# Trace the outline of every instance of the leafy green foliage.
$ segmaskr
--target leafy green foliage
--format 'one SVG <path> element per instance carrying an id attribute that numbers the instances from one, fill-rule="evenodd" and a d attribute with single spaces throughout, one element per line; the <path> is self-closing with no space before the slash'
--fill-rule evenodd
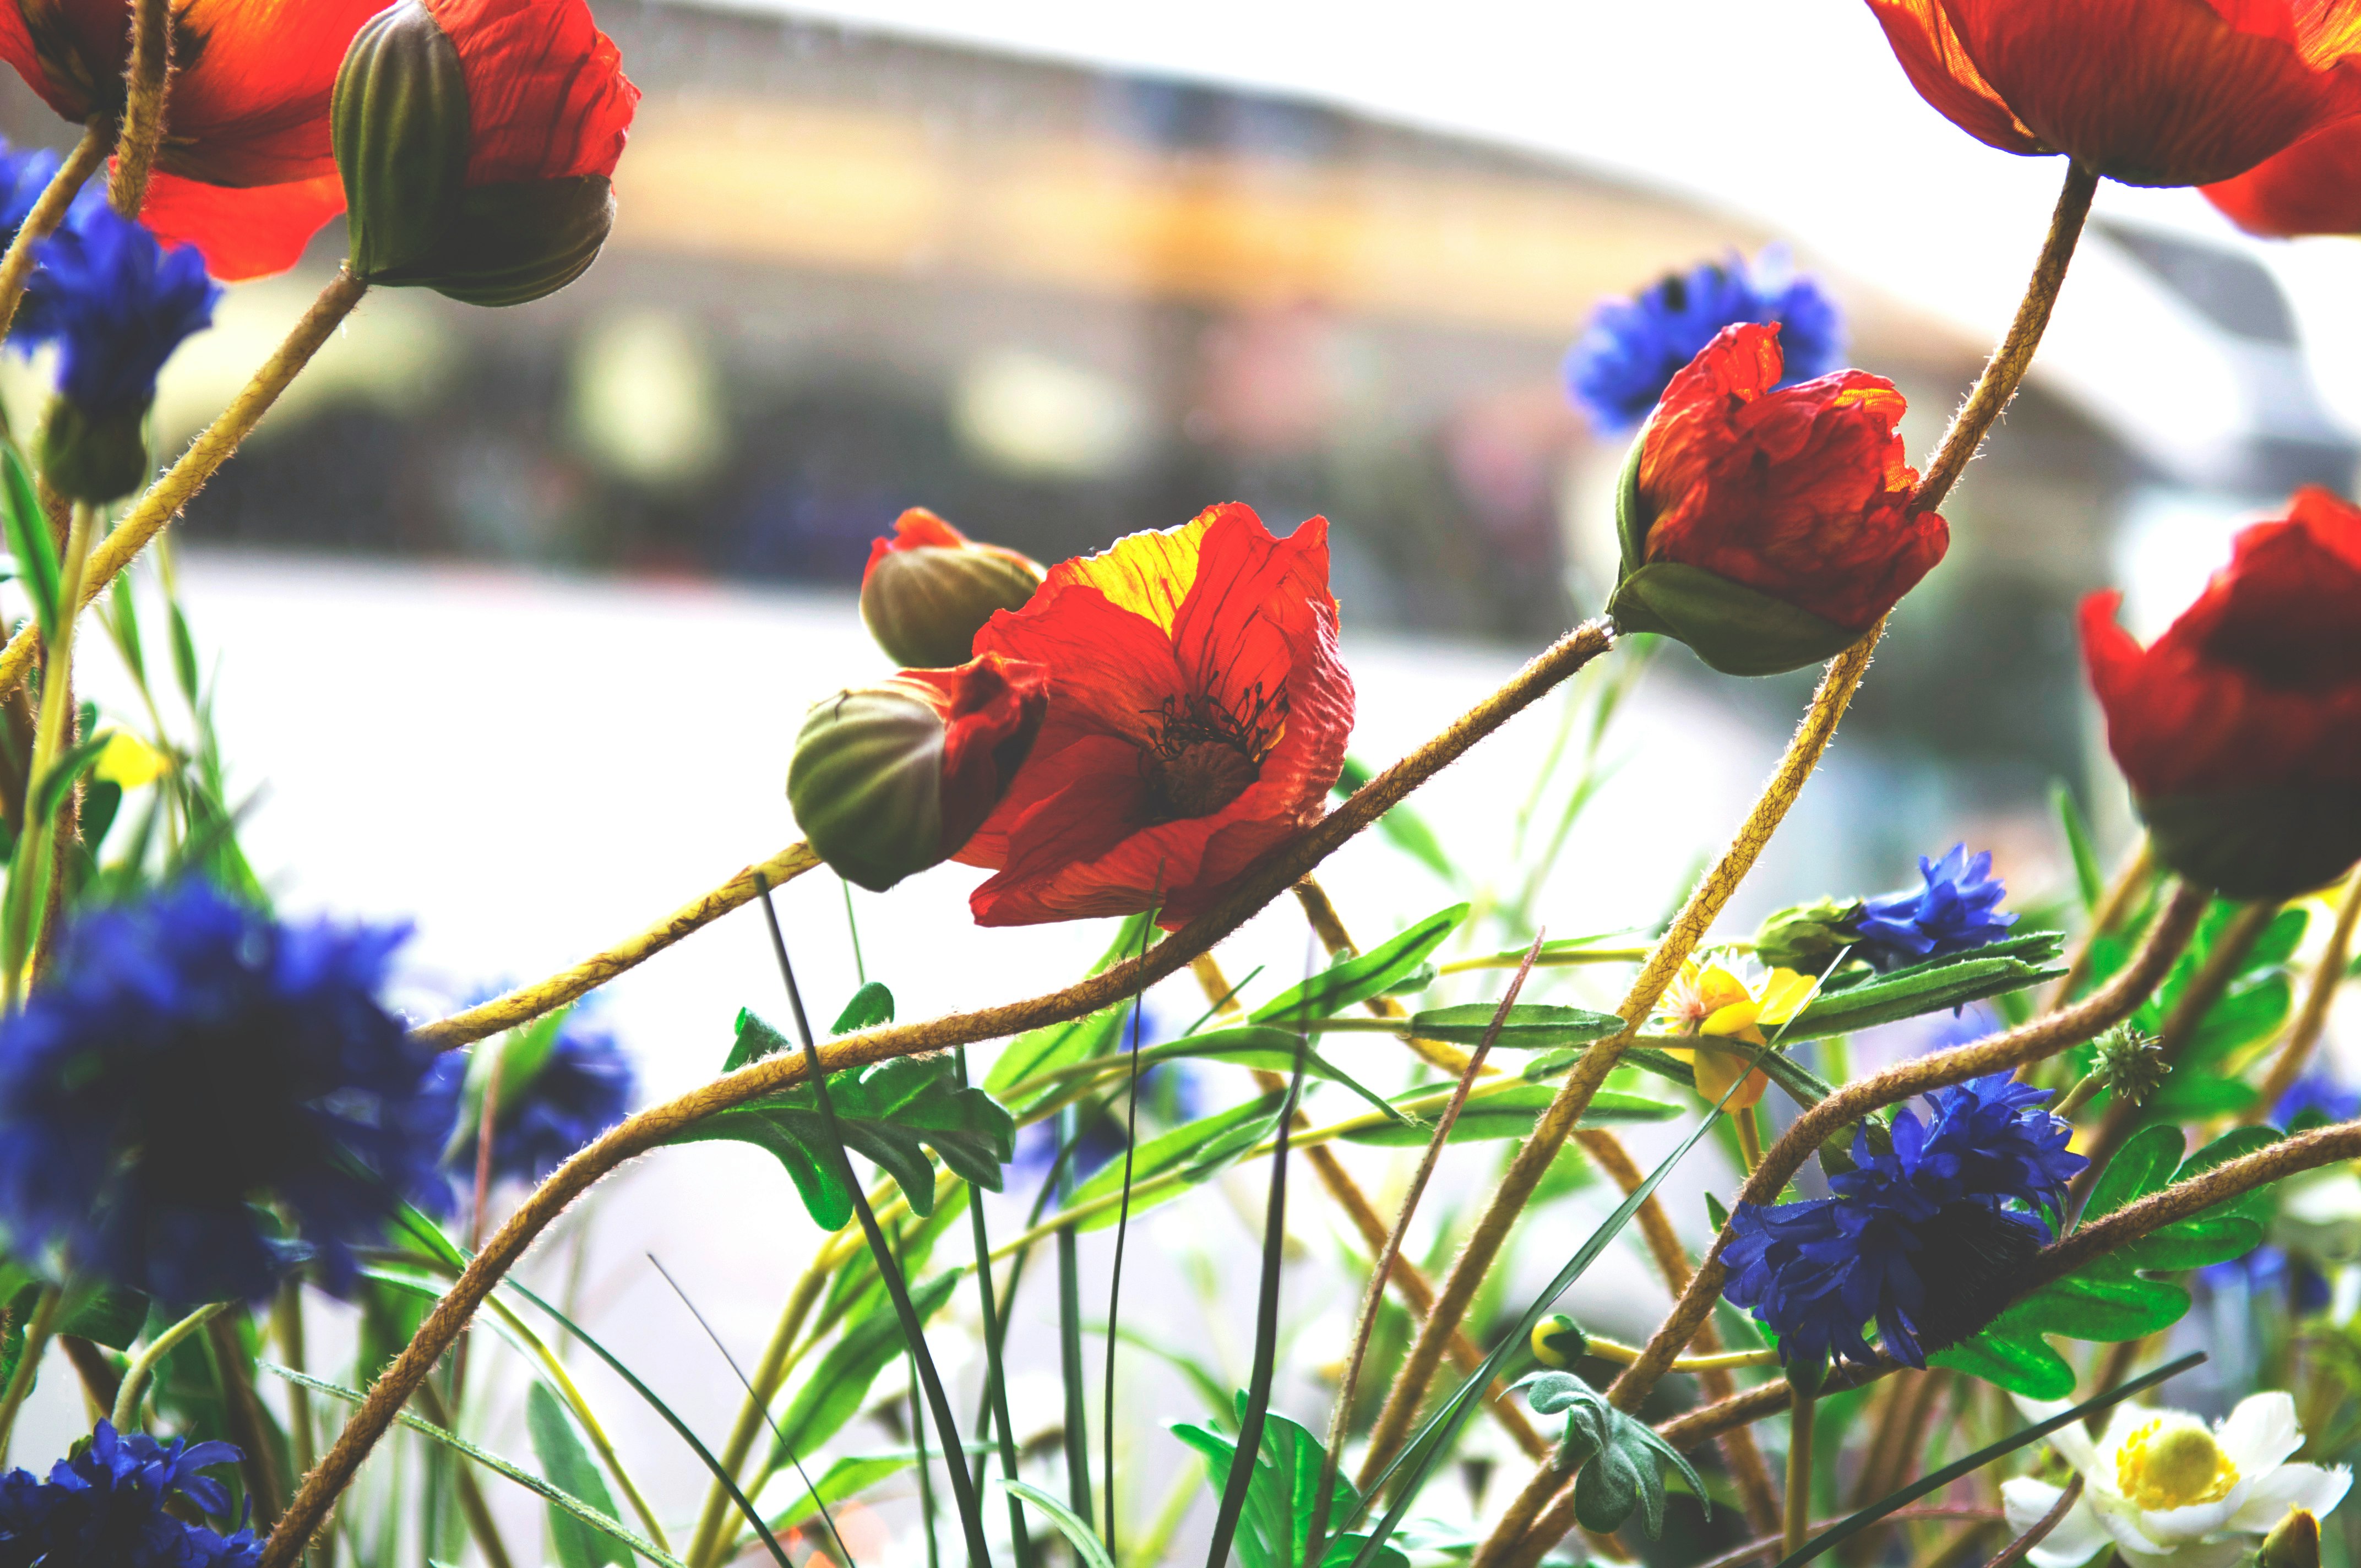
<path id="1" fill-rule="evenodd" d="M 896 1314 L 890 1304 L 880 1301 L 865 1315 L 851 1322 L 795 1394 L 778 1428 L 779 1463 L 785 1464 L 786 1454 L 807 1456 L 841 1429 L 862 1408 L 877 1376 L 904 1354 L 906 1347 Z M 950 1297 L 964 1270 L 954 1267 L 912 1288 L 911 1304 L 922 1322 L 939 1310 Z"/>
<path id="2" fill-rule="evenodd" d="M 930 1148 L 960 1177 L 993 1190 L 1001 1190 L 1001 1168 L 1013 1155 L 1015 1123 L 984 1090 L 960 1087 L 950 1056 L 897 1058 L 831 1076 L 829 1090 L 845 1148 L 871 1159 L 895 1181 L 914 1212 L 924 1216 L 934 1210 L 934 1175 L 924 1150 Z M 706 1117 L 665 1141 L 674 1144 L 716 1141 L 746 1142 L 772 1153 L 785 1168 L 813 1220 L 826 1229 L 840 1229 L 852 1215 L 852 1194 L 841 1178 L 813 1085 L 807 1082 Z M 731 1059 L 755 1060 L 786 1046 L 784 1036 L 751 1012 L 741 1012 Z"/>
<path id="3" fill-rule="evenodd" d="M 774 1516 L 773 1529 L 783 1533 L 795 1529 L 828 1509 L 909 1468 L 917 1458 L 916 1450 L 906 1450 L 895 1453 L 843 1457 L 833 1461 L 818 1481 L 797 1494 L 785 1508 Z"/>
<path id="4" fill-rule="evenodd" d="M 4 524 L 16 576 L 33 605 L 45 647 L 54 641 L 59 621 L 60 565 L 45 510 L 40 504 L 30 471 L 13 441 L 0 442 L 0 524 Z"/>
<path id="5" fill-rule="evenodd" d="M 2105 895 L 2105 883 L 2090 827 L 2069 784 L 2062 780 L 2052 783 L 2052 798 L 2074 867 L 2077 893 L 2085 914 L 2094 913 Z"/>
<path id="6" fill-rule="evenodd" d="M 1030 1484 L 1005 1477 L 995 1483 L 1039 1510 L 1063 1535 L 1086 1568 L 1115 1568 L 1112 1561 L 1093 1526 L 1063 1502 Z"/>
<path id="7" fill-rule="evenodd" d="M 1313 1025 L 1350 1006 L 1384 992 L 1423 965 L 1429 955 L 1466 918 L 1471 906 L 1464 902 L 1430 916 L 1368 951 L 1336 962 L 1324 971 L 1283 992 L 1252 1012 L 1248 1022 L 1292 1028 Z"/>
<path id="8" fill-rule="evenodd" d="M 1615 1035 L 1623 1029 L 1624 1022 L 1619 1015 L 1568 1006 L 1542 1003 L 1511 1006 L 1495 1039 L 1496 1047 L 1543 1049 L 1565 1047 Z M 1420 1012 L 1409 1022 L 1408 1031 L 1419 1037 L 1472 1046 L 1481 1043 L 1499 1010 L 1497 1003 L 1475 1003 Z"/>
<path id="9" fill-rule="evenodd" d="M 1275 1412 L 1267 1414 L 1235 1546 L 1243 1568 L 1294 1568 L 1304 1562 L 1326 1450 L 1316 1436 L 1300 1424 Z M 1178 1422 L 1170 1430 L 1202 1456 L 1216 1490 L 1226 1486 L 1236 1457 L 1237 1439 L 1210 1427 Z M 1355 1560 L 1368 1538 L 1358 1534 L 1330 1537 L 1323 1550 L 1322 1568 L 1340 1568 Z M 1341 1472 L 1336 1477 L 1329 1516 L 1332 1526 L 1351 1518 L 1361 1505 L 1360 1494 Z M 1390 1568 L 1408 1568 L 1408 1557 L 1389 1544 L 1378 1548 L 1377 1560 Z M 1242 1410 L 1246 1396 L 1236 1396 Z"/>
<path id="10" fill-rule="evenodd" d="M 617 1511 L 604 1480 L 558 1398 L 537 1380 L 527 1388 L 526 1413 L 529 1437 L 544 1477 L 550 1485 L 611 1518 Z M 552 1503 L 547 1513 L 550 1547 L 562 1568 L 629 1568 L 630 1554 L 611 1537 L 590 1528 L 574 1512 Z"/>
<path id="11" fill-rule="evenodd" d="M 1649 1539 L 1659 1538 L 1664 1518 L 1664 1466 L 1675 1466 L 1710 1510 L 1702 1481 L 1687 1461 L 1644 1423 L 1614 1408 L 1588 1384 L 1568 1373 L 1550 1371 L 1532 1374 L 1519 1383 L 1536 1414 L 1566 1414 L 1566 1424 L 1557 1450 L 1556 1469 L 1576 1472 L 1575 1500 L 1577 1520 L 1593 1531 L 1613 1532 L 1638 1512 Z"/>
<path id="12" fill-rule="evenodd" d="M 1541 1084 L 1521 1084 L 1467 1101 L 1452 1129 L 1449 1143 L 1521 1137 L 1530 1134 L 1538 1116 L 1555 1097 L 1555 1091 Z M 1658 1122 L 1672 1119 L 1683 1112 L 1679 1105 L 1622 1091 L 1598 1090 L 1578 1124 L 1591 1126 Z M 1423 1147 L 1432 1139 L 1433 1128 L 1414 1123 L 1400 1123 L 1353 1129 L 1341 1135 L 1345 1141 L 1367 1146 Z M 1431 1087 L 1400 1098 L 1434 1099 Z"/>
<path id="13" fill-rule="evenodd" d="M 1296 1032 L 1259 1025 L 1246 1025 L 1182 1037 L 1139 1052 L 1139 1066 L 1143 1072 L 1159 1062 L 1178 1058 L 1208 1060 L 1283 1073 L 1292 1071 L 1301 1039 Z M 1366 1087 L 1317 1052 L 1307 1049 L 1303 1051 L 1306 1076 L 1337 1082 L 1388 1116 L 1403 1119 L 1383 1097 Z"/>
<path id="14" fill-rule="evenodd" d="M 1779 1032 L 1783 1043 L 1850 1033 L 1902 1019 L 1950 1009 L 2059 978 L 2065 970 L 2046 967 L 2062 948 L 2062 933 L 2035 930 L 1961 953 L 1933 959 L 1881 975 L 1850 967 L 1831 977 L 1813 1003 Z"/>
<path id="15" fill-rule="evenodd" d="M 831 1025 L 831 1034 L 840 1036 L 892 1023 L 895 1016 L 895 1000 L 889 988 L 880 981 L 868 981 L 862 984 Z"/>
<path id="16" fill-rule="evenodd" d="M 1275 1130 L 1284 1094 L 1275 1091 L 1185 1124 L 1137 1146 L 1132 1156 L 1132 1179 L 1136 1188 L 1130 1210 L 1135 1220 L 1145 1209 L 1181 1195 L 1187 1189 L 1217 1176 Z M 1073 1190 L 1067 1206 L 1072 1207 L 1114 1195 L 1121 1187 L 1125 1170 L 1120 1161 L 1109 1164 Z M 1116 1223 L 1117 1211 L 1110 1207 L 1078 1223 L 1077 1231 L 1088 1231 Z M 1139 1185 L 1168 1173 L 1178 1173 L 1180 1183 L 1138 1191 Z"/>
<path id="17" fill-rule="evenodd" d="M 1018 1085 L 1049 1071 L 1106 1054 L 1114 1048 L 1132 1008 L 1128 1000 L 1069 1022 L 1029 1031 L 1014 1038 L 1004 1047 L 984 1078 L 983 1088 L 1020 1115 L 1049 1097 L 1054 1090 L 1047 1086 L 1022 1096 L 1012 1092 Z M 1148 916 L 1138 914 L 1123 920 L 1115 937 L 1089 972 L 1095 975 L 1143 949 L 1148 935 Z"/>
<path id="18" fill-rule="evenodd" d="M 2148 1234 L 2020 1297 L 1975 1338 L 1929 1358 L 1931 1364 L 1968 1373 L 2032 1398 L 2068 1398 L 2076 1383 L 2071 1366 L 2049 1346 L 2046 1334 L 2111 1343 L 2141 1338 L 2173 1325 L 2190 1310 L 2191 1297 L 2180 1285 L 2155 1276 L 2235 1258 L 2261 1244 L 2276 1201 L 2268 1188 L 2254 1190 Z M 2157 1124 L 2132 1136 L 2094 1183 L 2083 1224 L 2279 1140 L 2280 1134 L 2268 1127 L 2240 1127 L 2183 1159 L 2184 1136 L 2176 1125 Z"/>

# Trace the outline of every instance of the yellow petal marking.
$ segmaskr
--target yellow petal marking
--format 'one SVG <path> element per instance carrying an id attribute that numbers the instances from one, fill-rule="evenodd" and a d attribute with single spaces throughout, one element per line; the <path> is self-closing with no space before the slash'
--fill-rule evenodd
<path id="1" fill-rule="evenodd" d="M 1049 573 L 1049 586 L 1070 581 L 1095 587 L 1112 603 L 1152 621 L 1168 635 L 1173 631 L 1180 608 L 1194 583 L 1202 548 L 1202 537 L 1210 525 L 1211 514 L 1206 512 L 1180 529 L 1144 532 L 1125 536 L 1102 553 L 1061 563 Z"/>

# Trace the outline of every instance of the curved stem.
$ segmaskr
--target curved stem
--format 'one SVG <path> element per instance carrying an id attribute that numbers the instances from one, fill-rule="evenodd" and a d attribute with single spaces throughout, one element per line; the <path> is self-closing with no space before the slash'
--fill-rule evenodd
<path id="1" fill-rule="evenodd" d="M 15 1421 L 36 1378 L 39 1360 L 55 1330 L 62 1298 L 61 1288 L 46 1284 L 38 1294 L 32 1316 L 26 1328 L 19 1356 L 0 1401 L 0 1465 L 5 1464 Z"/>
<path id="2" fill-rule="evenodd" d="M 282 343 L 231 403 L 162 477 L 140 496 L 93 553 L 89 571 L 75 609 L 86 607 L 182 509 L 236 450 L 280 395 L 358 302 L 368 286 L 342 267 Z M 0 697 L 14 690 L 24 678 L 33 660 L 38 632 L 29 624 L 0 649 Z"/>
<path id="3" fill-rule="evenodd" d="M 56 231 L 82 186 L 104 161 L 114 137 L 114 116 L 101 113 L 89 117 L 82 135 L 36 202 L 0 258 L 0 337 L 5 337 L 13 322 L 33 269 L 36 247 Z"/>
<path id="4" fill-rule="evenodd" d="M 2082 1475 L 2078 1470 L 2061 1490 L 2059 1497 L 2048 1512 L 2023 1534 L 1990 1561 L 1985 1568 L 2013 1568 L 2060 1524 L 2081 1497 L 2085 1483 Z"/>
<path id="5" fill-rule="evenodd" d="M 164 137 L 173 46 L 173 23 L 169 0 L 136 0 L 132 17 L 126 103 L 109 190 L 110 203 L 120 216 L 136 219 L 141 211 L 150 175 Z"/>
<path id="6" fill-rule="evenodd" d="M 79 616 L 72 609 L 90 558 L 95 508 L 76 502 L 60 570 L 60 610 L 54 645 L 45 650 L 42 694 L 33 750 L 27 770 L 25 828 L 8 884 L 5 952 L 0 952 L 0 1006 L 13 1014 L 22 996 L 35 930 L 51 892 L 53 870 L 62 862 L 51 812 L 41 805 L 49 775 L 70 740 L 69 727 L 73 721 L 71 663 Z M 27 622 L 27 631 L 38 635 L 38 619 Z"/>
<path id="7" fill-rule="evenodd" d="M 2048 1006 L 2053 1010 L 2070 1001 L 2088 978 L 2102 938 L 2108 936 L 2128 916 L 2135 903 L 2147 887 L 2154 867 L 2151 841 L 2143 835 L 2138 847 L 2107 891 L 2091 920 L 2090 926 L 2065 974 L 2050 995 Z"/>
<path id="8" fill-rule="evenodd" d="M 1789 1557 L 1800 1551 L 1808 1538 L 1816 1396 L 1803 1395 L 1791 1402 L 1783 1551 Z"/>
<path id="9" fill-rule="evenodd" d="M 1471 747 L 1611 645 L 1612 634 L 1603 623 L 1592 622 L 1573 630 L 1440 734 L 1372 780 L 1326 817 L 1261 861 L 1213 908 L 1146 953 L 1070 987 L 1023 1002 L 848 1035 L 816 1051 L 825 1071 L 1010 1035 L 1093 1012 L 1169 975 L 1211 947 Z M 575 1155 L 525 1200 L 469 1265 L 371 1389 L 291 1504 L 257 1568 L 286 1568 L 324 1520 L 329 1508 L 421 1380 L 445 1352 L 484 1298 L 547 1224 L 609 1170 L 712 1114 L 803 1080 L 805 1054 L 782 1052 L 628 1119 Z"/>
<path id="10" fill-rule="evenodd" d="M 2283 1047 L 2268 1069 L 2255 1103 L 2242 1119 L 2251 1124 L 2264 1120 L 2301 1077 L 2324 1025 L 2329 1007 L 2344 981 L 2356 921 L 2361 921 L 2361 872 L 2350 876 L 2331 934 L 2312 973 L 2302 1006 Z"/>
<path id="11" fill-rule="evenodd" d="M 161 1359 L 234 1303 L 221 1301 L 206 1304 L 167 1328 L 129 1361 L 120 1383 L 111 1416 L 112 1422 L 119 1434 L 134 1431 L 146 1388 Z"/>

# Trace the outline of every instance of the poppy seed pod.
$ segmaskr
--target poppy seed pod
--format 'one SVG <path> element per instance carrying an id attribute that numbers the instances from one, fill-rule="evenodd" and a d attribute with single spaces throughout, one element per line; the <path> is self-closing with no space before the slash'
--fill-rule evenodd
<path id="1" fill-rule="evenodd" d="M 620 157 L 639 91 L 620 74 L 619 51 L 594 26 L 583 0 L 402 0 L 364 24 L 346 54 L 333 96 L 333 140 L 347 203 L 352 270 L 371 284 L 424 286 L 471 304 L 509 305 L 542 298 L 574 280 L 594 260 L 614 220 L 609 179 Z"/>
<path id="2" fill-rule="evenodd" d="M 1044 569 L 1029 558 L 1008 549 L 974 543 L 930 510 L 911 508 L 896 520 L 894 537 L 875 539 L 862 583 L 861 607 L 863 620 L 880 647 L 898 663 L 910 668 L 946 668 L 971 659 L 975 634 L 997 609 L 1021 609 L 1043 582 Z"/>
<path id="3" fill-rule="evenodd" d="M 1049 701 L 1049 672 L 1024 661 L 987 655 L 954 669 L 903 671 L 884 682 L 844 691 L 812 707 L 796 744 L 786 785 L 790 805 L 813 850 L 843 877 L 873 891 L 884 891 L 909 875 L 939 863 L 962 848 L 998 802 L 1032 746 Z"/>

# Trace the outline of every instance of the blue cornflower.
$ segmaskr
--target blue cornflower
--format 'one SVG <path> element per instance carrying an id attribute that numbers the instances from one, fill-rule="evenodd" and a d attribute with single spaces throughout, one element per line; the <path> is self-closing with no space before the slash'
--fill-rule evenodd
<path id="1" fill-rule="evenodd" d="M 40 196 L 53 180 L 62 161 L 56 152 L 46 149 L 16 150 L 0 137 L 0 249 L 11 243 Z"/>
<path id="2" fill-rule="evenodd" d="M 2071 1129 L 2039 1105 L 2048 1097 L 2003 1073 L 1933 1092 L 1927 1123 L 1905 1107 L 1888 1128 L 1890 1147 L 1879 1149 L 1866 1125 L 1855 1133 L 1852 1169 L 1830 1176 L 1831 1198 L 1768 1207 L 1741 1202 L 1732 1215 L 1725 1296 L 1771 1329 L 1788 1362 L 1818 1365 L 1830 1354 L 1863 1365 L 1873 1358 L 1861 1330 L 1874 1320 L 1886 1352 L 1911 1365 L 1978 1332 L 2007 1304 L 2021 1266 L 2048 1240 L 2069 1180 L 2087 1162 L 2065 1147 Z"/>
<path id="3" fill-rule="evenodd" d="M 260 1559 L 263 1543 L 247 1528 L 228 1537 L 166 1512 L 168 1498 L 213 1517 L 227 1513 L 227 1488 L 200 1472 L 239 1461 L 240 1450 L 220 1441 L 191 1444 L 179 1437 L 161 1442 L 139 1431 L 120 1435 L 103 1419 L 89 1442 L 53 1466 L 47 1483 L 20 1469 L 0 1477 L 0 1568 L 249 1568 Z"/>
<path id="4" fill-rule="evenodd" d="M 1938 862 L 1919 857 L 1923 887 L 1868 898 L 1855 925 L 1859 939 L 1854 953 L 1883 972 L 1929 958 L 1970 950 L 2001 939 L 2019 916 L 1995 909 L 2006 892 L 2002 880 L 1990 876 L 1991 856 L 1987 851 L 1968 859 L 1962 844 L 1955 844 Z"/>
<path id="5" fill-rule="evenodd" d="M 2361 1094 L 2345 1088 L 2327 1073 L 2316 1068 L 2293 1083 L 2273 1108 L 2271 1122 L 2289 1132 L 2350 1121 L 2361 1115 Z M 2300 1118 L 2305 1119 L 2301 1129 L 2295 1125 Z"/>
<path id="6" fill-rule="evenodd" d="M 1733 252 L 1725 263 L 1705 263 L 1685 274 L 1672 273 L 1633 299 L 1603 302 L 1565 357 L 1564 374 L 1570 395 L 1602 433 L 1631 430 L 1648 416 L 1670 381 L 1722 328 L 1741 322 L 1778 323 L 1787 386 L 1839 369 L 1845 343 L 1841 316 L 1833 302 L 1812 279 L 1794 274 L 1784 247 L 1773 245 L 1750 263 Z"/>
<path id="7" fill-rule="evenodd" d="M 571 1009 L 557 1022 L 545 1056 L 528 1076 L 510 1077 L 516 1058 L 505 1063 L 497 1104 L 491 1169 L 495 1178 L 537 1184 L 571 1156 L 628 1116 L 637 1086 L 631 1060 L 609 1031 L 585 1018 L 587 1004 Z M 473 1127 L 451 1150 L 447 1162 L 458 1180 L 471 1183 L 478 1157 L 478 1132 Z M 456 1088 L 466 1077 L 465 1059 L 447 1053 L 440 1069 Z"/>
<path id="8" fill-rule="evenodd" d="M 0 1216 L 19 1252 L 60 1247 L 67 1264 L 181 1304 L 261 1296 L 296 1262 L 316 1260 L 325 1285 L 342 1289 L 356 1272 L 348 1245 L 378 1237 L 401 1197 L 445 1212 L 450 1194 L 437 1165 L 456 1116 L 456 1098 L 434 1074 L 435 1053 L 410 1043 L 403 1024 L 377 999 L 392 955 L 408 928 L 282 924 L 192 879 L 132 905 L 85 912 L 64 931 L 51 976 L 0 1030 Z"/>
<path id="9" fill-rule="evenodd" d="M 157 375 L 181 341 L 211 323 L 213 310 L 222 291 L 207 276 L 203 255 L 186 245 L 167 252 L 146 225 L 121 216 L 102 201 L 78 202 L 60 232 L 37 246 L 38 273 L 21 313 L 17 336 L 28 344 L 51 340 L 60 345 L 58 391 L 90 421 L 142 414 L 155 397 Z"/>

